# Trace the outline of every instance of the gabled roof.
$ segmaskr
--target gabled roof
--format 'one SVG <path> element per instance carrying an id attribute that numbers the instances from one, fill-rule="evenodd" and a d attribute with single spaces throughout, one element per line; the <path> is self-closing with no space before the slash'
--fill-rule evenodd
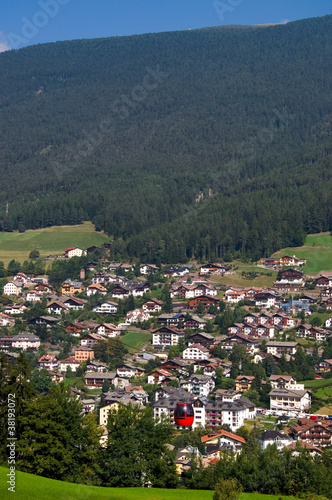
<path id="1" fill-rule="evenodd" d="M 201 437 L 201 442 L 204 443 L 217 438 L 224 437 L 228 438 L 234 441 L 240 442 L 244 444 L 245 444 L 246 441 L 242 437 L 238 436 L 237 435 L 224 430 L 221 430 L 214 433 L 211 433 Z"/>
<path id="2" fill-rule="evenodd" d="M 186 348 L 186 349 L 190 349 L 194 348 L 198 349 L 203 352 L 209 352 L 209 349 L 208 349 L 200 344 L 198 343 L 194 343 L 196 344 L 193 344 Z"/>
<path id="3" fill-rule="evenodd" d="M 287 435 L 274 430 L 264 430 L 260 437 L 260 440 L 263 441 L 275 440 L 276 439 L 288 440 L 290 439 Z"/>

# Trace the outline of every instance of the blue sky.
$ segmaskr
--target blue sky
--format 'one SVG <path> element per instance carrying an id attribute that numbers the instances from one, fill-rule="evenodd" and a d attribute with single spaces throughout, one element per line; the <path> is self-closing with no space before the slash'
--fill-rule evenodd
<path id="1" fill-rule="evenodd" d="M 183 30 L 227 24 L 254 24 L 277 23 L 332 14 L 332 0 L 327 0 L 0 0 L 0 51 L 10 48 L 19 48 L 30 45 L 61 40 L 104 37 L 166 31 Z"/>

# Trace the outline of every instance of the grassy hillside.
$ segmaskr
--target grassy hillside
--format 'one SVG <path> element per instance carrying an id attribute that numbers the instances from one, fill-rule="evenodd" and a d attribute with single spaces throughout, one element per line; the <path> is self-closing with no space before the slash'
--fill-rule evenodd
<path id="1" fill-rule="evenodd" d="M 7 491 L 7 476 L 8 470 L 0 466 L 0 493 L 1 499 L 6 500 L 12 498 L 19 500 L 73 500 L 77 499 L 92 500 L 108 499 L 113 500 L 212 500 L 213 495 L 213 491 L 176 490 L 133 488 L 103 488 L 73 484 L 49 479 L 20 472 L 16 472 L 16 490 L 15 494 Z M 279 496 L 252 494 L 242 494 L 240 500 L 276 500 Z M 286 497 L 290 500 L 295 500 L 295 497 Z"/>
<path id="2" fill-rule="evenodd" d="M 109 239 L 106 235 L 100 232 L 96 232 L 94 226 L 91 222 L 84 222 L 83 224 L 71 226 L 56 226 L 42 229 L 32 230 L 28 230 L 23 233 L 16 231 L 9 233 L 0 232 L 0 261 L 4 261 L 6 266 L 10 260 L 14 259 L 23 263 L 28 257 L 31 250 L 38 250 L 41 256 L 63 254 L 66 247 L 77 246 L 85 249 L 93 245 L 100 246 Z"/>
<path id="3" fill-rule="evenodd" d="M 139 332 L 129 332 L 122 336 L 121 335 L 120 339 L 127 348 L 131 354 L 135 352 L 139 349 L 145 344 L 150 342 L 153 336 L 149 333 Z"/>
<path id="4" fill-rule="evenodd" d="M 296 257 L 306 259 L 307 263 L 303 269 L 305 273 L 314 274 L 324 270 L 332 270 L 332 236 L 328 231 L 323 233 L 308 235 L 303 246 L 290 248 L 285 248 L 275 253 L 274 256 L 292 255 L 296 255 Z"/>

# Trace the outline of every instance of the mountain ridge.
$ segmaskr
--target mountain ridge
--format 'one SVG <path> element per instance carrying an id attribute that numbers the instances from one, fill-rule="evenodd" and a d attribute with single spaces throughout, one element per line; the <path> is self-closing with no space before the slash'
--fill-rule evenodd
<path id="1" fill-rule="evenodd" d="M 305 180 L 313 186 L 312 192 L 322 192 L 319 221 L 308 215 L 308 201 L 301 210 L 298 233 L 314 232 L 313 225 L 330 231 L 329 200 L 328 196 L 331 134 L 331 51 L 330 36 L 332 16 L 266 27 L 263 31 L 255 26 L 246 28 L 226 27 L 66 42 L 39 45 L 0 54 L 0 171 L 2 178 L 0 189 L 0 208 L 9 199 L 10 209 L 8 219 L 0 209 L 0 225 L 3 230 L 34 228 L 92 220 L 96 226 L 114 236 L 117 253 L 138 258 L 156 257 L 137 248 L 148 238 L 160 240 L 160 229 L 166 227 L 161 241 L 172 241 L 171 226 L 177 223 L 183 228 L 176 240 L 186 233 L 184 218 L 190 212 L 201 218 L 208 207 L 218 206 L 218 225 L 223 219 L 223 208 L 229 200 L 237 197 L 236 204 L 245 205 L 249 189 L 264 192 L 259 186 L 275 184 L 274 171 L 298 191 Z M 233 219 L 221 241 L 222 252 L 215 252 L 215 243 L 208 251 L 194 250 L 202 245 L 204 231 L 199 227 L 191 229 L 198 235 L 194 246 L 183 236 L 183 248 L 177 258 L 224 258 L 239 252 L 251 258 L 298 242 L 298 235 L 292 239 L 292 222 L 280 223 L 279 236 L 271 235 L 269 244 L 261 246 L 240 242 Z M 309 168 L 301 166 L 306 161 L 315 165 L 317 181 Z M 209 238 L 216 239 L 218 233 L 212 225 Z M 197 196 L 202 192 L 204 201 L 196 203 Z M 250 233 L 253 220 L 245 220 Z M 298 172 L 299 167 L 303 168 L 303 180 Z"/>

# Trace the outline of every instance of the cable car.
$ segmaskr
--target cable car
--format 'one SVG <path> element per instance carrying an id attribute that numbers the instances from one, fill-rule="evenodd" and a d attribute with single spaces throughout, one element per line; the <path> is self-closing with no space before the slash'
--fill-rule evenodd
<path id="1" fill-rule="evenodd" d="M 194 418 L 194 411 L 193 407 L 191 403 L 179 402 L 178 402 L 175 409 L 174 414 L 174 418 L 177 425 L 184 426 L 190 426 L 193 424 Z"/>

